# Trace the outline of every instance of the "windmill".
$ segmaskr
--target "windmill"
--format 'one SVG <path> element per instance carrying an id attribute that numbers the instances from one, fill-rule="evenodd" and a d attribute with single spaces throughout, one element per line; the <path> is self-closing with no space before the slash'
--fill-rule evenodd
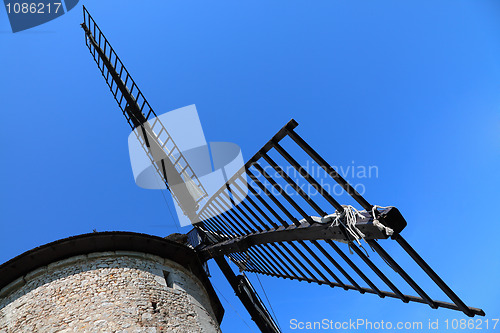
<path id="1" fill-rule="evenodd" d="M 110 44 L 84 6 L 83 11 L 86 44 L 127 121 L 152 165 L 182 211 L 192 222 L 193 228 L 187 235 L 188 242 L 203 261 L 214 260 L 262 332 L 280 332 L 278 326 L 245 275 L 235 273 L 227 260 L 235 264 L 241 271 L 341 288 L 363 294 L 374 294 L 382 298 L 396 298 L 405 303 L 413 302 L 426 304 L 434 309 L 443 308 L 460 311 L 470 317 L 485 315 L 483 310 L 466 305 L 400 234 L 408 224 L 397 207 L 383 207 L 371 204 L 296 132 L 297 122 L 292 119 L 282 128 L 217 191 L 209 196 L 202 183 L 149 104 Z M 444 293 L 450 301 L 440 301 L 431 297 L 382 245 L 389 242 L 396 243 Z M 383 271 L 391 270 L 415 292 L 411 295 L 403 293 L 401 286 Z M 304 167 L 304 160 L 315 163 L 321 173 L 311 172 Z M 342 196 L 331 192 L 331 184 L 339 185 L 343 192 Z M 362 244 L 366 245 L 382 261 L 378 264 Z"/>

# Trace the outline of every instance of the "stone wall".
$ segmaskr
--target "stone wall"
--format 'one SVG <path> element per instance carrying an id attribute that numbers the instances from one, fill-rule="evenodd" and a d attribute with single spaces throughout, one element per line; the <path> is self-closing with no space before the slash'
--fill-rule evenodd
<path id="1" fill-rule="evenodd" d="M 207 293 L 197 278 L 177 263 L 153 255 L 136 252 L 120 251 L 113 251 L 82 255 L 59 261 L 33 271 L 11 283 L 0 291 L 0 333 L 23 332 L 192 332 L 220 332 Z"/>

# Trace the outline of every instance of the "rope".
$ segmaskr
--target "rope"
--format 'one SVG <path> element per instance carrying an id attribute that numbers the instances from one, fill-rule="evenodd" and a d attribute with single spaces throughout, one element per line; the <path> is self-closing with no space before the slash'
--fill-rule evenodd
<path id="1" fill-rule="evenodd" d="M 180 231 L 179 227 L 176 222 L 167 200 L 167 199 L 163 191 L 163 190 L 160 189 L 162 196 L 167 207 L 169 212 L 172 219 L 172 223 L 174 224 L 176 228 L 178 233 L 180 233 Z M 160 187 L 160 183 L 157 177 L 153 177 L 156 181 L 159 187 Z"/>
<path id="2" fill-rule="evenodd" d="M 233 310 L 237 315 L 250 330 L 252 332 L 254 332 L 250 326 L 248 324 L 238 312 L 234 306 L 233 307 L 232 303 L 227 300 L 224 296 L 218 289 L 214 284 L 213 286 L 215 289 L 226 302 L 230 305 Z"/>
<path id="3" fill-rule="evenodd" d="M 365 219 L 368 212 L 363 211 L 359 211 L 351 205 L 341 205 L 344 208 L 342 212 L 336 211 L 333 214 L 327 215 L 321 218 L 312 216 L 314 222 L 323 223 L 331 223 L 331 226 L 342 227 L 341 229 L 347 240 L 338 240 L 339 242 L 348 243 L 349 251 L 353 255 L 351 245 L 354 240 L 365 252 L 367 256 L 369 256 L 367 251 L 362 245 L 360 241 L 362 238 L 367 243 L 365 239 L 366 236 L 356 225 L 357 218 Z M 386 209 L 391 207 L 386 207 L 374 205 L 371 211 L 371 216 L 373 219 L 373 225 L 390 237 L 395 232 L 390 228 L 381 223 L 378 219 L 379 215 L 377 209 Z M 375 250 L 369 244 L 373 251 Z"/>
<path id="4" fill-rule="evenodd" d="M 394 231 L 390 228 L 386 226 L 379 222 L 377 214 L 378 213 L 377 208 L 384 209 L 390 208 L 390 206 L 386 207 L 374 205 L 372 208 L 373 225 L 377 227 L 379 230 L 383 231 L 389 236 L 393 235 Z"/>
<path id="5" fill-rule="evenodd" d="M 180 231 L 179 227 L 176 222 L 174 217 L 167 200 L 165 195 L 163 191 L 164 190 L 160 190 L 164 199 L 165 203 L 167 207 L 171 217 L 172 217 L 172 221 L 176 228 L 178 233 L 180 233 Z"/>
<path id="6" fill-rule="evenodd" d="M 281 332 L 281 327 L 277 319 L 277 317 L 267 295 L 263 286 L 257 273 L 254 273 L 257 278 L 258 281 L 264 294 L 270 308 L 273 316 L 274 316 L 274 321 L 275 319 L 276 324 L 280 330 Z"/>
<path id="7" fill-rule="evenodd" d="M 357 209 L 350 205 L 342 205 L 345 211 L 341 212 L 336 211 L 334 214 L 327 215 L 322 218 L 322 223 L 329 223 L 331 220 L 331 226 L 343 226 L 347 232 L 349 236 L 357 242 L 360 247 L 361 245 L 360 239 L 364 239 L 365 235 L 356 227 L 356 217 L 365 218 Z M 347 242 L 351 242 L 349 239 Z"/>

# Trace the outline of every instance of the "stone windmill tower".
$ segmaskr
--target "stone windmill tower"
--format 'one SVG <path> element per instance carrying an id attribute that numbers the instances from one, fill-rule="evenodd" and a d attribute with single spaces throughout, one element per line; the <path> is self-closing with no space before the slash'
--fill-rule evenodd
<path id="1" fill-rule="evenodd" d="M 191 248 L 178 242 L 149 235 L 126 232 L 105 232 L 86 234 L 64 239 L 38 247 L 16 257 L 0 266 L 0 333 L 22 332 L 220 332 L 219 327 L 224 311 L 202 266 Z"/>

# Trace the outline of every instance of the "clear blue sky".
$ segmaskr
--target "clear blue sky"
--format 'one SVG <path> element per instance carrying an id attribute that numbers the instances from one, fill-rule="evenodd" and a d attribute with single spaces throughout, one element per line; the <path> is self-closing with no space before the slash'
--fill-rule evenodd
<path id="1" fill-rule="evenodd" d="M 208 141 L 237 142 L 247 159 L 293 116 L 300 124 L 297 130 L 333 165 L 376 165 L 380 175 L 364 180 L 366 198 L 375 204 L 399 206 L 409 224 L 402 234 L 469 305 L 483 308 L 489 318 L 500 318 L 500 267 L 498 237 L 500 230 L 498 217 L 500 146 L 500 1 L 336 1 L 332 0 L 146 1 L 108 1 L 81 1 L 76 8 L 56 20 L 24 32 L 11 34 L 5 11 L 0 9 L 0 92 L 2 123 L 0 134 L 0 212 L 0 263 L 36 246 L 68 236 L 99 230 L 124 230 L 148 233 L 162 236 L 176 231 L 160 192 L 140 189 L 134 183 L 128 157 L 127 138 L 130 131 L 86 47 L 83 38 L 81 4 L 86 5 L 158 114 L 191 104 L 196 104 Z M 399 301 L 296 282 L 261 277 L 283 331 L 289 331 L 289 321 L 345 320 L 363 318 L 373 321 L 423 321 L 467 318 L 461 313 L 445 309 L 433 310 L 423 304 L 403 304 Z M 220 297 L 227 311 L 222 327 L 225 332 L 257 332 L 256 327 L 214 265 L 212 282 L 231 304 Z M 424 280 L 424 287 L 434 288 Z"/>

